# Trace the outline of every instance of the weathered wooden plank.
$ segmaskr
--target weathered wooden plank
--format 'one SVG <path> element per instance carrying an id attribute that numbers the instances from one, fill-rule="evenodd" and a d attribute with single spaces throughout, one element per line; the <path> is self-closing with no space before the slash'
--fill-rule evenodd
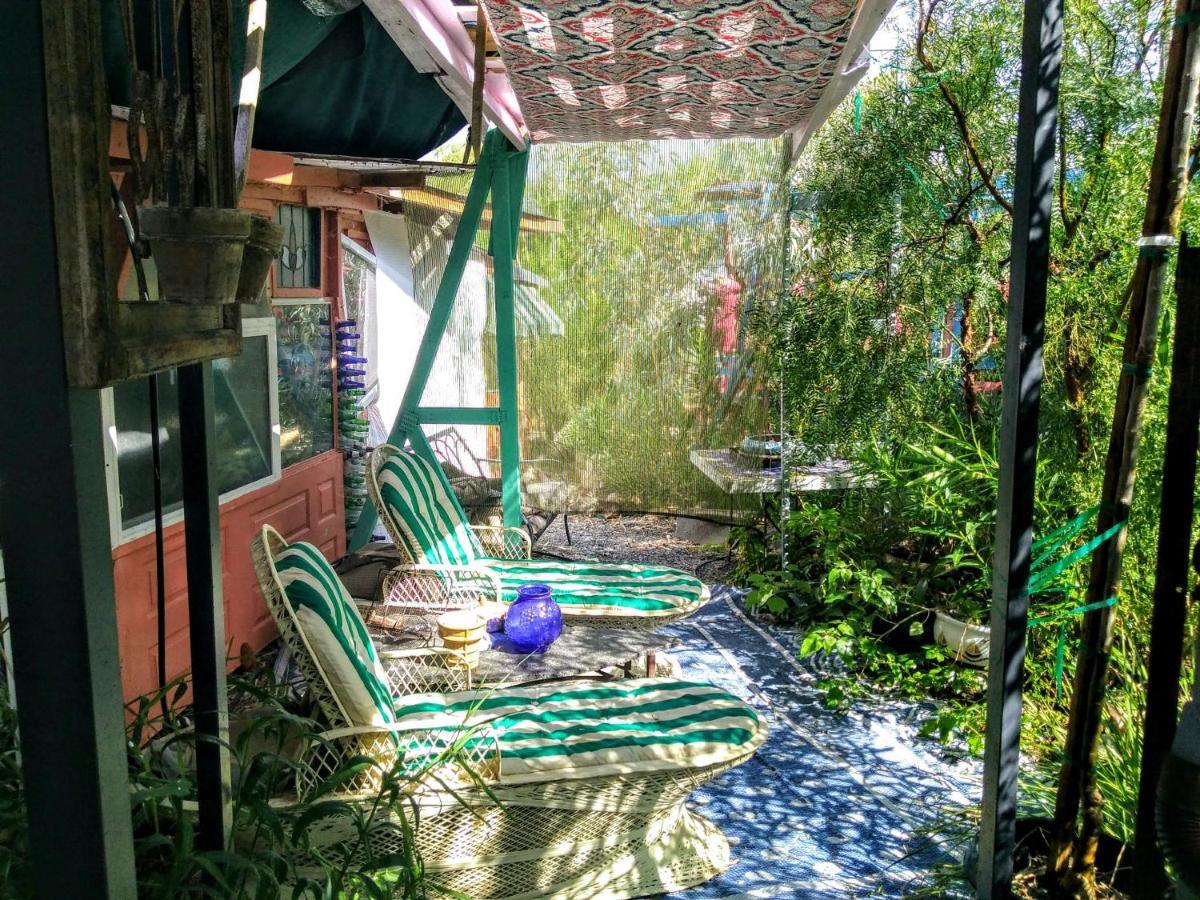
<path id="1" fill-rule="evenodd" d="M 363 173 L 358 177 L 362 188 L 395 188 L 420 187 L 424 185 L 425 179 L 424 175 L 418 173 L 404 172 L 374 172 L 370 173 Z"/>
<path id="2" fill-rule="evenodd" d="M 169 335 L 193 331 L 204 332 L 222 327 L 221 311 L 219 307 L 161 302 L 142 303 L 138 302 L 123 302 L 118 305 L 120 327 L 123 335 L 134 341 L 156 337 L 161 339 Z"/>
<path id="3" fill-rule="evenodd" d="M 116 332 L 116 309 L 105 301 L 115 280 L 116 261 L 112 255 L 108 160 L 110 112 L 103 69 L 99 6 L 60 0 L 48 0 L 42 6 L 48 120 L 54 124 L 49 130 L 49 152 L 53 174 L 54 227 L 58 251 L 59 286 L 69 382 L 76 387 L 100 387 L 109 377 Z"/>
<path id="4" fill-rule="evenodd" d="M 305 188 L 283 184 L 251 182 L 247 184 L 242 193 L 243 199 L 257 199 L 268 200 L 279 203 L 305 204 Z"/>
<path id="5" fill-rule="evenodd" d="M 374 211 L 379 209 L 379 201 L 372 196 L 348 191 L 321 187 L 310 187 L 305 189 L 307 205 L 313 207 L 344 209 L 348 208 Z"/>
<path id="6" fill-rule="evenodd" d="M 238 329 L 217 329 L 207 332 L 195 332 L 168 340 L 150 338 L 126 341 L 121 348 L 121 372 L 118 380 L 140 377 L 153 372 L 160 372 L 192 363 L 239 355 L 241 351 L 242 339 Z"/>

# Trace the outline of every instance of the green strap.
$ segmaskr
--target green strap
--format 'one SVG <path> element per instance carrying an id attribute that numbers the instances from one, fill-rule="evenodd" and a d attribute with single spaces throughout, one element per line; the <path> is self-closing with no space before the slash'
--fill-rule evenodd
<path id="1" fill-rule="evenodd" d="M 1067 569 L 1089 555 L 1105 542 L 1111 539 L 1125 527 L 1126 521 L 1122 519 L 1052 565 L 1047 565 L 1066 543 L 1082 532 L 1106 505 L 1102 503 L 1085 510 L 1063 525 L 1034 542 L 1033 549 L 1040 552 L 1032 562 L 1028 594 L 1067 594 L 1072 588 L 1049 585 Z M 1047 624 L 1058 622 L 1054 669 L 1056 703 L 1062 694 L 1066 655 L 1067 621 L 1071 617 L 1114 605 L 1117 601 L 1116 596 L 1106 600 L 1030 618 L 1028 627 L 1036 627 Z M 1107 505 L 1111 512 L 1122 514 L 1124 510 L 1113 510 L 1111 505 Z"/>
<path id="2" fill-rule="evenodd" d="M 1073 616 L 1113 606 L 1117 603 L 1118 598 L 1114 596 L 1105 600 L 1047 614 L 1043 616 L 1029 618 L 1028 627 L 1035 627 L 1069 618 Z"/>
<path id="3" fill-rule="evenodd" d="M 1066 655 L 1066 622 L 1064 621 L 1059 624 L 1058 631 L 1055 658 L 1054 674 L 1055 678 L 1055 701 L 1057 702 L 1061 699 Z"/>
<path id="4" fill-rule="evenodd" d="M 945 208 L 936 198 L 926 183 L 915 169 L 907 160 L 903 160 L 902 163 L 904 167 L 912 177 L 920 189 L 929 200 L 937 209 L 942 219 L 946 219 L 947 215 Z"/>
<path id="5" fill-rule="evenodd" d="M 1045 551 L 1035 558 L 1031 564 L 1031 570 L 1038 570 L 1062 545 L 1082 531 L 1090 521 L 1100 510 L 1101 505 L 1097 504 L 1081 513 L 1068 522 L 1053 531 L 1034 541 L 1031 548 L 1035 553 L 1045 547 Z"/>
<path id="6" fill-rule="evenodd" d="M 1118 598 L 1114 596 L 1105 600 L 1087 604 L 1067 610 L 1051 613 L 1044 616 L 1031 618 L 1028 623 L 1028 627 L 1036 627 L 1055 622 L 1059 623 L 1055 656 L 1054 672 L 1056 688 L 1055 692 L 1056 702 L 1061 696 L 1062 692 L 1066 653 L 1066 632 L 1067 620 L 1074 616 L 1113 606 L 1117 603 Z"/>
<path id="7" fill-rule="evenodd" d="M 1072 565 L 1089 555 L 1105 542 L 1115 536 L 1125 527 L 1126 523 L 1122 521 L 1115 524 L 1102 533 L 1096 536 L 1055 564 L 1039 572 L 1030 578 L 1029 592 L 1034 593 L 1048 584 L 1055 578 Z"/>
<path id="8" fill-rule="evenodd" d="M 948 214 L 945 205 L 938 201 L 935 195 L 921 176 L 905 157 L 900 147 L 885 137 L 884 138 L 899 155 L 903 166 L 923 194 L 937 210 L 940 218 L 946 221 Z M 861 132 L 863 118 L 861 94 L 856 91 L 854 109 L 854 132 Z M 944 76 L 939 75 L 936 81 L 913 92 L 935 88 Z M 876 125 L 878 133 L 884 134 L 874 117 L 868 114 L 868 120 L 870 124 Z"/>

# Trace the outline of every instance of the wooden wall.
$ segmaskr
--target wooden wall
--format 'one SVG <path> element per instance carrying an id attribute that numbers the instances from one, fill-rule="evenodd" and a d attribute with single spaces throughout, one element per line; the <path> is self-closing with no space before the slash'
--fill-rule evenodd
<path id="1" fill-rule="evenodd" d="M 250 539 L 267 523 L 279 530 L 288 540 L 306 540 L 320 547 L 330 560 L 346 554 L 341 453 L 335 449 L 287 468 L 278 482 L 220 506 L 224 603 L 227 639 L 235 665 L 243 642 L 256 651 L 274 639 L 276 632 L 260 592 L 249 555 Z M 157 627 L 154 535 L 150 534 L 120 546 L 114 552 L 114 577 L 117 600 L 123 689 L 127 700 L 157 688 Z M 190 669 L 188 642 L 183 524 L 179 523 L 165 528 L 167 677 L 171 678 Z"/>
<path id="2" fill-rule="evenodd" d="M 318 545 L 330 560 L 346 554 L 341 452 L 336 449 L 283 470 L 280 481 L 220 506 L 226 636 L 234 667 L 243 643 L 257 652 L 277 636 L 259 590 L 249 557 L 249 540 L 265 524 L 271 524 L 290 540 L 306 540 Z M 327 168 L 295 165 L 287 155 L 254 151 L 240 207 L 273 218 L 277 204 L 288 203 L 321 209 L 323 259 L 320 289 L 284 291 L 271 286 L 276 297 L 319 297 L 331 300 L 334 319 L 343 315 L 340 235 L 344 233 L 371 249 L 362 212 L 381 208 L 382 197 L 360 188 L 353 177 Z M 153 534 L 116 547 L 113 554 L 121 648 L 122 682 L 127 700 L 157 688 L 157 632 L 155 554 Z M 178 524 L 165 529 L 167 616 L 167 678 L 189 670 L 183 526 Z M 113 128 L 110 155 L 116 173 L 128 157 L 123 128 Z"/>

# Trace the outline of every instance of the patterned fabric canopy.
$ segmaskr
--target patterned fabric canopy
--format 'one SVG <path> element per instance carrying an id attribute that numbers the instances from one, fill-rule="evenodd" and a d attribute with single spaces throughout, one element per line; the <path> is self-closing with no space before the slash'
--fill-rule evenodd
<path id="1" fill-rule="evenodd" d="M 852 60 L 842 58 L 863 46 L 857 31 L 851 38 L 859 3 L 852 0 L 485 0 L 506 67 L 533 141 L 543 142 L 748 136 L 773 137 L 808 123 L 824 96 Z"/>

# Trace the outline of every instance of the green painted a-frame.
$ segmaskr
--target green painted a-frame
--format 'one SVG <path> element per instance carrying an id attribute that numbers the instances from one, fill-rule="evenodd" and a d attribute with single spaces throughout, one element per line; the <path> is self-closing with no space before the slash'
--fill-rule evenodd
<path id="1" fill-rule="evenodd" d="M 421 427 L 426 424 L 496 425 L 500 430 L 503 522 L 507 526 L 522 525 L 518 420 L 513 268 L 516 257 L 529 150 L 517 150 L 500 131 L 492 129 L 486 136 L 428 321 L 398 413 L 387 442 L 401 448 L 405 442 L 434 465 L 439 465 Z M 494 264 L 496 347 L 499 405 L 495 407 L 424 407 L 420 403 L 447 326 L 489 196 L 492 204 L 490 250 Z M 379 514 L 372 504 L 365 504 L 348 543 L 351 552 L 369 543 Z"/>

